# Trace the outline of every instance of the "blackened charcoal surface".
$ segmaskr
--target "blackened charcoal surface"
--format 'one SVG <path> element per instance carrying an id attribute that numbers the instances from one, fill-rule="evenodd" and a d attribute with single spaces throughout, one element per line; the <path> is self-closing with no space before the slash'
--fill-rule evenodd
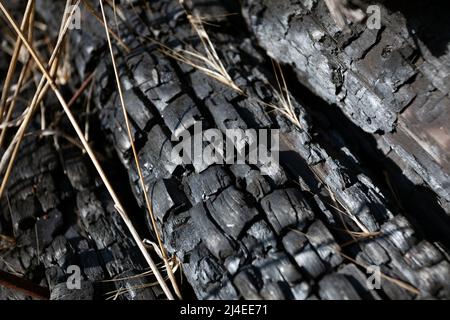
<path id="1" fill-rule="evenodd" d="M 338 106 L 349 119 L 366 132 L 373 133 L 379 144 L 389 144 L 388 157 L 394 157 L 401 167 L 410 167 L 441 199 L 441 206 L 449 215 L 448 204 L 450 200 L 449 129 L 443 123 L 449 123 L 448 94 L 449 90 L 448 79 L 450 72 L 449 27 L 438 16 L 442 15 L 442 8 L 446 6 L 445 1 L 435 1 L 432 6 L 420 1 L 402 1 L 377 3 L 380 13 L 380 28 L 374 29 L 369 26 L 370 20 L 350 25 L 351 32 L 345 32 L 336 25 L 324 1 L 318 0 L 283 0 L 275 2 L 268 0 L 246 0 L 242 4 L 243 13 L 251 30 L 269 56 L 278 61 L 290 66 L 299 81 L 327 102 Z M 360 3 L 364 12 L 368 5 L 365 1 Z"/>
<path id="2" fill-rule="evenodd" d="M 133 106 L 149 108 L 152 118 L 129 109 L 141 165 L 149 191 L 155 186 L 155 207 L 165 244 L 170 254 L 175 254 L 183 264 L 183 270 L 197 297 L 201 299 L 282 299 L 341 299 L 374 298 L 361 289 L 362 277 L 351 262 L 341 256 L 342 251 L 362 263 L 379 265 L 384 273 L 418 287 L 421 296 L 445 297 L 445 279 L 436 272 L 446 269 L 448 262 L 446 255 L 435 255 L 436 263 L 416 275 L 412 270 L 418 263 L 402 256 L 410 250 L 422 252 L 428 246 L 438 250 L 432 239 L 419 234 L 412 236 L 410 230 L 417 230 L 386 195 L 391 191 L 372 174 L 362 170 L 361 154 L 348 149 L 344 153 L 339 142 L 346 140 L 336 132 L 331 133 L 310 119 L 308 110 L 296 95 L 290 95 L 301 122 L 300 129 L 253 96 L 264 97 L 266 102 L 278 104 L 274 90 L 276 84 L 270 62 L 254 44 L 254 38 L 242 28 L 235 32 L 235 21 L 243 22 L 240 17 L 219 20 L 220 28 L 206 29 L 224 65 L 238 85 L 249 94 L 244 96 L 197 69 L 167 57 L 156 44 L 136 35 L 149 35 L 173 49 L 193 49 L 186 42 L 202 53 L 201 44 L 192 37 L 192 28 L 177 1 L 153 1 L 146 6 L 120 7 L 129 23 L 119 23 L 119 31 L 125 42 L 134 49 L 128 53 L 116 47 L 120 73 L 127 76 L 136 98 L 143 100 Z M 182 128 L 191 130 L 195 121 L 201 121 L 205 128 L 232 129 L 281 128 L 281 144 L 285 147 L 280 164 L 268 169 L 255 164 L 176 165 L 170 155 L 171 136 Z M 96 76 L 95 104 L 101 111 L 101 130 L 113 144 L 129 174 L 131 184 L 138 202 L 143 208 L 142 191 L 129 151 L 130 147 L 123 125 L 124 121 L 115 90 L 108 90 L 114 83 L 113 74 L 104 66 Z M 305 34 L 315 23 L 301 11 L 301 17 L 305 17 L 305 31 L 294 29 L 288 31 L 303 36 L 296 40 L 315 53 L 307 60 L 292 47 L 285 50 L 286 59 L 298 58 L 295 66 L 306 64 L 327 84 L 320 91 L 331 99 L 348 100 L 349 104 L 357 97 L 362 103 L 379 105 L 377 98 L 367 91 L 350 92 L 347 98 L 338 94 L 351 81 L 358 81 L 336 63 L 332 65 L 315 49 L 324 35 L 313 31 L 313 41 Z M 85 29 L 90 37 L 71 36 L 71 42 L 77 46 L 91 45 L 95 54 L 76 57 L 81 78 L 86 67 L 102 66 L 102 61 L 110 58 L 104 50 L 105 42 L 94 37 L 96 31 Z M 369 128 L 374 128 L 383 121 L 385 129 L 393 125 L 396 111 L 369 108 L 355 111 L 355 118 L 373 121 Z M 285 0 L 280 5 L 267 1 L 266 8 L 279 10 L 278 21 L 266 25 L 273 38 L 273 46 L 283 45 L 275 35 L 277 23 L 286 24 L 297 18 Z M 383 297 L 412 299 L 418 296 L 389 282 L 382 282 Z M 391 83 L 400 92 L 411 72 L 409 66 L 402 66 L 401 71 Z M 352 232 L 362 232 L 360 225 L 377 235 L 350 243 Z M 368 34 L 357 46 L 369 49 L 379 37 L 377 32 Z M 125 271 L 113 262 L 124 252 L 114 250 L 107 270 Z M 226 8 L 221 1 L 212 1 L 206 8 L 222 11 Z M 102 230 L 102 220 L 95 219 L 93 230 Z M 91 17 L 88 26 L 95 26 L 95 18 Z M 349 51 L 350 56 L 359 57 L 358 52 Z M 102 92 L 109 92 L 111 97 L 102 97 Z M 136 11 L 146 19 L 136 18 Z M 329 20 L 326 28 L 334 28 Z"/>
<path id="3" fill-rule="evenodd" d="M 8 272 L 14 272 L 42 286 L 49 287 L 52 299 L 85 299 L 89 300 L 104 298 L 106 293 L 116 288 L 100 281 L 110 279 L 124 272 L 135 275 L 144 271 L 147 267 L 137 247 L 114 208 L 112 201 L 104 188 L 95 184 L 94 173 L 87 160 L 83 158 L 80 151 L 64 145 L 58 152 L 54 147 L 52 139 L 31 137 L 26 138 L 12 173 L 7 190 L 8 198 L 1 201 L 1 217 L 12 223 L 16 245 L 2 250 L 1 269 Z M 71 266 L 80 270 L 81 289 L 77 290 L 69 290 L 66 282 L 74 275 Z M 0 290 L 2 298 L 15 299 L 25 298 L 1 287 Z M 142 288 L 132 291 L 153 298 L 153 288 Z M 120 284 L 125 287 L 133 287 L 131 282 L 125 280 Z M 134 299 L 133 294 L 121 298 Z M 64 161 L 60 162 L 60 155 Z M 7 208 L 14 208 L 13 212 Z"/>
<path id="4" fill-rule="evenodd" d="M 307 225 L 309 221 L 313 220 L 314 215 L 308 204 L 304 202 L 302 195 L 297 189 L 289 189 L 285 190 L 277 190 L 267 196 L 261 200 L 261 204 L 271 224 L 277 233 L 280 233 L 284 228 L 289 227 L 299 228 L 301 230 Z"/>

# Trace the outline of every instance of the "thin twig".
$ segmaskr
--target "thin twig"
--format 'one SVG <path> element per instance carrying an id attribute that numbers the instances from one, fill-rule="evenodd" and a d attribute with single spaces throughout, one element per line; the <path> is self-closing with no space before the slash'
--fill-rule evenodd
<path id="1" fill-rule="evenodd" d="M 161 51 L 165 54 L 175 59 L 185 63 L 197 69 L 227 86 L 236 91 L 241 95 L 245 95 L 244 91 L 235 83 L 224 66 L 211 40 L 202 23 L 202 19 L 194 15 L 191 15 L 184 6 L 184 1 L 179 0 L 180 4 L 184 10 L 192 27 L 198 36 L 201 42 L 206 55 L 206 56 L 195 50 L 181 50 L 177 51 L 163 45 Z"/>
<path id="2" fill-rule="evenodd" d="M 18 96 L 20 94 L 22 85 L 27 73 L 30 62 L 30 59 L 28 59 L 19 76 L 15 90 L 8 109 L 7 112 L 6 116 L 2 124 L 6 124 L 9 123 L 16 105 Z M 6 134 L 8 126 L 5 126 L 1 132 L 0 135 L 0 148 L 3 144 L 3 142 L 6 136 Z"/>
<path id="3" fill-rule="evenodd" d="M 396 279 L 385 274 L 380 272 L 380 277 L 381 277 L 390 282 L 395 284 L 400 287 L 414 294 L 418 295 L 421 293 L 418 289 L 411 285 L 405 282 L 398 279 Z M 361 263 L 354 259 L 339 251 L 339 254 L 348 260 L 358 265 L 363 268 L 367 269 L 369 267 L 368 266 L 362 263 Z"/>
<path id="4" fill-rule="evenodd" d="M 85 112 L 85 123 L 84 132 L 86 141 L 89 141 L 89 127 L 90 123 L 89 118 L 91 111 L 91 102 L 94 85 L 94 82 L 92 82 L 89 88 L 89 90 L 87 96 Z"/>
<path id="5" fill-rule="evenodd" d="M 22 85 L 27 75 L 28 69 L 30 65 L 31 59 L 30 55 L 28 53 L 27 56 L 26 61 L 20 73 L 12 99 L 5 118 L 4 122 L 8 123 L 12 115 L 16 105 L 17 99 L 21 90 Z M 29 17 L 28 26 L 28 41 L 32 42 L 33 39 L 34 29 L 35 7 L 33 6 Z M 0 147 L 1 147 L 6 136 L 7 127 L 3 129 L 0 135 Z M 19 36 L 17 40 L 20 40 Z"/>

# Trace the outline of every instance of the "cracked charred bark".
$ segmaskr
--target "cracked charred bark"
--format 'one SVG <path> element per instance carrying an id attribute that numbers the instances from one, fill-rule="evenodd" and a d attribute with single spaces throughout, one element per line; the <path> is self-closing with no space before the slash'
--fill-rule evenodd
<path id="1" fill-rule="evenodd" d="M 447 5 L 446 1 L 435 1 L 431 4 L 423 1 L 358 1 L 364 5 L 375 4 L 381 9 L 381 30 L 371 29 L 364 23 L 357 23 L 351 26 L 351 32 L 344 32 L 337 26 L 326 7 L 325 2 L 320 0 L 282 1 L 246 0 L 242 8 L 250 27 L 268 55 L 281 62 L 290 65 L 300 80 L 318 95 L 328 102 L 337 105 L 354 123 L 367 132 L 374 133 L 380 147 L 386 155 L 398 164 L 412 182 L 427 185 L 438 195 L 440 204 L 449 216 L 450 186 L 449 103 L 449 90 L 450 60 L 449 39 L 450 31 L 444 13 Z"/>
<path id="2" fill-rule="evenodd" d="M 99 187 L 94 174 L 87 161 L 77 148 L 63 144 L 59 152 L 55 149 L 51 138 L 37 138 L 32 136 L 27 138 L 13 172 L 8 186 L 6 199 L 1 201 L 2 224 L 1 232 L 7 231 L 10 224 L 17 245 L 1 253 L 0 266 L 3 270 L 17 274 L 49 288 L 51 293 L 51 299 L 85 299 L 104 298 L 108 292 L 121 288 L 130 288 L 130 291 L 119 297 L 131 299 L 154 299 L 160 292 L 151 288 L 143 289 L 132 289 L 149 281 L 146 277 L 106 283 L 100 281 L 118 278 L 123 278 L 146 271 L 146 265 L 126 228 L 116 213 L 113 204 L 104 188 Z M 69 290 L 65 281 L 73 273 L 67 268 L 72 265 L 79 266 L 81 273 L 81 290 Z M 0 297 L 9 299 L 26 298 L 16 293 L 1 287 Z"/>
<path id="3" fill-rule="evenodd" d="M 268 102 L 277 103 L 273 93 L 273 76 L 264 53 L 255 47 L 240 17 L 231 16 L 214 22 L 220 27 L 209 27 L 208 32 L 230 74 L 240 88 L 244 88 L 248 96 L 243 96 L 194 68 L 165 56 L 150 38 L 154 38 L 172 48 L 183 48 L 185 43 L 190 43 L 201 52 L 201 45 L 191 31 L 191 27 L 178 1 L 151 1 L 146 7 L 135 1 L 134 9 L 123 3 L 120 13 L 119 35 L 131 50 L 128 54 L 116 47 L 116 58 L 119 63 L 127 110 L 133 122 L 133 132 L 158 223 L 167 249 L 182 261 L 184 271 L 198 298 L 205 299 L 295 299 L 378 299 L 449 298 L 450 266 L 446 248 L 430 239 L 393 204 L 385 187 L 376 183 L 360 158 L 338 142 L 342 139 L 336 131 L 320 130 L 309 117 L 306 106 L 298 99 L 293 99 L 295 107 L 300 116 L 302 128 L 297 128 L 283 117 L 251 97 Z M 261 167 L 250 165 L 177 166 L 170 161 L 171 135 L 191 127 L 200 121 L 205 129 L 256 128 L 281 128 L 281 165 L 271 172 L 263 172 Z M 82 31 L 71 32 L 73 57 L 81 79 L 95 68 L 96 74 L 95 104 L 100 111 L 101 129 L 113 144 L 128 173 L 137 201 L 142 205 L 142 194 L 134 164 L 130 157 L 130 145 L 124 127 L 124 121 L 105 44 L 103 29 L 97 20 L 85 12 Z M 357 90 L 346 93 L 347 99 L 367 99 L 370 92 L 357 94 L 361 85 L 351 75 L 343 78 L 337 64 L 331 70 L 323 65 L 328 62 L 313 53 L 302 56 L 294 46 L 284 52 L 285 58 L 300 57 L 297 68 L 311 68 L 311 74 L 305 81 L 315 88 L 312 72 L 331 80 L 323 89 L 322 95 L 335 102 L 340 90 Z M 378 265 L 384 274 L 410 284 L 420 291 L 416 294 L 383 277 L 379 291 L 367 290 L 365 270 L 360 265 Z M 269 15 L 279 20 L 266 24 L 268 31 L 256 33 L 262 42 L 277 34 L 272 45 L 277 48 L 280 36 L 294 34 L 280 28 L 296 15 Z M 194 9 L 202 16 L 223 16 L 237 7 L 214 1 L 195 1 Z M 381 108 L 369 116 L 375 124 L 368 128 L 391 130 L 396 114 Z M 378 235 L 343 246 L 339 245 L 352 240 L 344 227 L 359 231 L 361 227 Z M 56 4 L 50 1 L 40 1 L 44 18 Z M 404 86 L 409 69 L 405 67 L 395 84 L 399 89 Z M 358 220 L 359 225 L 334 208 L 341 206 Z M 360 46 L 370 47 L 378 41 L 376 33 Z M 267 8 L 251 16 L 260 17 L 276 8 L 267 3 Z M 303 45 L 320 43 L 322 35 L 314 33 L 318 38 L 316 42 L 305 41 Z M 289 10 L 290 2 L 285 7 L 276 5 L 282 13 Z M 114 21 L 111 10 L 107 16 Z M 436 224 L 431 216 L 429 224 Z M 342 252 L 353 260 L 345 259 Z"/>

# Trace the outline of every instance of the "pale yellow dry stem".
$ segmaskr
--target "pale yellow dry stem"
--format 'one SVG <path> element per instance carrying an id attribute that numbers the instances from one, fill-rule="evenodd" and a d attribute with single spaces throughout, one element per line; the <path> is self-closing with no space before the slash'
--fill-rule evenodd
<path id="1" fill-rule="evenodd" d="M 319 173 L 318 174 L 314 168 L 313 167 L 312 171 L 317 178 L 324 184 L 332 200 L 336 205 L 337 206 L 335 206 L 329 205 L 332 207 L 336 209 L 339 214 L 339 218 L 347 233 L 352 237 L 353 241 L 358 241 L 353 233 L 354 231 L 349 230 L 348 224 L 345 220 L 343 216 L 345 216 L 349 218 L 362 230 L 363 230 L 362 234 L 368 234 L 370 233 L 366 227 L 360 223 L 358 219 L 355 217 L 353 215 L 344 205 L 337 201 L 335 196 L 332 190 L 331 189 L 324 181 L 321 177 Z M 339 205 L 345 210 L 341 210 L 341 209 L 337 207 Z"/>
<path id="2" fill-rule="evenodd" d="M 50 85 L 45 79 L 45 77 L 42 77 L 28 110 L 23 122 L 17 131 L 15 136 L 2 157 L 0 164 L 0 173 L 3 172 L 4 167 L 8 158 L 10 159 L 0 187 L 0 199 L 4 192 L 17 156 L 21 142 L 24 136 L 26 130 L 38 105 L 45 95 Z M 53 51 L 48 64 L 50 67 L 50 75 L 53 77 L 56 72 L 58 64 L 58 53 L 69 25 L 70 21 L 67 16 L 63 18 L 57 43 Z M 66 5 L 66 11 L 71 1 L 71 0 L 67 0 Z M 73 15 L 75 11 L 75 6 L 69 16 L 69 17 Z M 79 2 L 78 0 L 77 5 L 78 7 Z"/>
<path id="3" fill-rule="evenodd" d="M 31 78 L 30 80 L 30 71 L 29 69 L 26 76 L 26 80 L 20 87 L 19 95 L 20 93 L 22 93 L 31 86 L 33 82 Z M 12 103 L 13 97 L 13 95 L 9 95 L 6 102 L 8 104 Z M 23 98 L 20 96 L 18 96 L 16 99 L 19 101 L 25 102 L 28 101 L 27 99 Z M 11 86 L 11 90 L 15 90 L 17 83 Z M 32 60 L 31 62 L 29 58 L 30 64 L 32 63 Z"/>
<path id="4" fill-rule="evenodd" d="M 204 25 L 207 25 L 215 27 L 219 27 L 219 25 L 217 24 L 212 23 L 211 20 L 215 20 L 216 21 L 220 20 L 222 18 L 229 17 L 227 16 L 240 15 L 237 13 L 229 13 L 227 14 L 210 15 L 206 16 L 195 16 L 195 20 L 196 19 L 201 23 Z"/>
<path id="5" fill-rule="evenodd" d="M 352 235 L 353 239 L 339 245 L 342 247 L 342 248 L 368 239 L 372 239 L 378 237 L 381 233 L 368 234 L 362 233 L 365 235 L 361 236 L 356 236 Z"/>
<path id="6" fill-rule="evenodd" d="M 68 38 L 65 38 L 64 52 L 62 62 L 60 67 L 58 67 L 57 72 L 55 79 L 56 83 L 62 85 L 67 84 L 69 80 L 70 82 L 72 71 L 72 65 L 70 60 L 71 58 L 69 53 L 71 50 L 70 46 L 70 42 Z"/>
<path id="7" fill-rule="evenodd" d="M 94 86 L 94 82 L 92 82 L 89 88 L 88 94 L 87 97 L 85 113 L 85 123 L 84 132 L 86 141 L 89 141 L 89 118 L 91 110 L 91 102 L 92 94 Z"/>
<path id="8" fill-rule="evenodd" d="M 126 225 L 147 262 L 150 266 L 163 290 L 169 299 L 173 299 L 173 296 L 162 277 L 153 260 L 148 253 L 145 248 L 140 237 L 131 222 L 114 190 L 108 180 L 101 166 L 91 148 L 84 138 L 83 133 L 76 121 L 76 120 L 58 88 L 50 75 L 45 68 L 39 57 L 25 37 L 8 11 L 0 0 L 0 9 L 11 26 L 19 36 L 30 53 L 43 75 L 47 80 L 56 96 L 63 108 L 67 116 L 88 154 L 94 166 L 95 167 L 112 198 L 115 204 L 116 209 Z"/>
<path id="9" fill-rule="evenodd" d="M 346 210 L 341 212 L 346 212 L 345 215 L 351 219 L 363 232 L 367 234 L 371 232 L 359 221 L 359 220 L 356 216 L 352 214 L 350 210 L 339 200 L 337 199 L 332 191 L 327 184 L 328 191 L 334 202 L 339 204 L 344 210 Z"/>
<path id="10" fill-rule="evenodd" d="M 344 210 L 342 210 L 336 206 L 334 206 L 328 203 L 327 204 L 336 210 L 340 213 L 346 216 L 352 220 L 365 234 L 370 234 L 371 232 L 359 221 L 357 217 L 352 214 L 350 210 L 339 201 L 336 198 L 333 192 L 330 187 L 326 184 L 320 173 L 316 171 L 315 167 L 311 167 L 311 171 L 318 180 L 326 187 L 329 194 L 333 201 L 334 202 L 340 205 Z M 346 228 L 347 230 L 347 226 L 345 222 L 346 221 L 341 220 Z"/>
<path id="11" fill-rule="evenodd" d="M 122 21 L 126 21 L 126 18 L 124 14 L 120 8 L 116 6 L 116 0 L 107 0 L 107 4 L 113 9 L 114 18 L 116 30 L 116 34 L 119 35 L 120 35 L 119 28 L 118 20 L 118 16 L 120 16 L 120 18 Z"/>
<path id="12" fill-rule="evenodd" d="M 225 85 L 240 93 L 244 95 L 244 93 L 234 82 L 229 80 L 227 76 L 223 74 L 218 70 L 214 66 L 211 70 L 209 67 L 214 64 L 206 58 L 197 53 L 190 51 L 185 50 L 181 50 L 178 52 L 172 49 L 164 48 L 160 51 L 168 56 L 173 58 L 179 61 L 187 64 L 195 68 Z M 201 56 L 201 58 L 196 60 L 191 57 Z M 205 62 L 206 66 L 200 65 Z M 181 52 L 185 53 L 186 55 L 181 54 Z"/>
<path id="13" fill-rule="evenodd" d="M 258 98 L 248 96 L 233 80 L 226 70 L 218 55 L 216 50 L 203 26 L 201 17 L 193 16 L 187 13 L 187 17 L 201 41 L 207 57 L 196 51 L 182 50 L 176 51 L 156 41 L 156 42 L 162 46 L 162 52 L 171 57 L 179 61 L 187 64 L 195 68 L 216 80 L 236 91 L 240 94 L 280 112 L 298 127 L 301 128 L 301 123 L 296 114 L 289 95 L 286 82 L 280 66 L 276 63 L 277 68 L 273 65 L 277 82 L 278 90 L 274 90 L 275 97 L 279 100 L 280 105 L 265 102 Z M 180 1 L 181 5 L 184 2 Z"/>
<path id="14" fill-rule="evenodd" d="M 138 274 L 126 277 L 110 279 L 109 280 L 105 280 L 97 281 L 103 283 L 112 282 L 116 282 L 130 280 L 144 277 L 152 275 L 154 273 L 150 270 Z M 157 264 L 157 265 L 159 268 L 161 264 Z"/>
<path id="15" fill-rule="evenodd" d="M 2 181 L 2 184 L 0 188 L 0 197 L 2 196 L 16 157 L 20 143 L 23 137 L 28 124 L 32 117 L 37 106 L 45 95 L 49 87 L 44 78 L 42 78 L 38 86 L 32 101 L 26 111 L 25 117 L 12 141 L 5 152 L 0 162 L 0 173 L 3 172 L 4 167 L 6 164 L 7 159 L 10 159 L 7 170 Z M 59 34 L 60 34 L 58 40 L 48 64 L 50 67 L 50 74 L 53 76 L 58 64 L 58 53 L 63 39 L 62 35 L 66 32 L 69 24 L 69 20 L 66 21 L 66 25 L 64 27 L 64 19 L 63 19 Z M 71 0 L 67 0 L 65 11 L 66 12 Z"/>
<path id="16" fill-rule="evenodd" d="M 421 293 L 418 289 L 411 285 L 405 282 L 386 275 L 385 274 L 380 272 L 380 277 L 381 277 L 390 282 L 395 284 L 400 287 L 414 294 L 418 295 Z M 368 266 L 361 263 L 354 259 L 339 251 L 339 254 L 350 261 L 358 265 L 363 268 L 367 269 L 369 267 Z"/>
<path id="17" fill-rule="evenodd" d="M 119 295 L 124 294 L 132 290 L 141 289 L 151 287 L 158 285 L 158 282 L 150 282 L 152 283 L 148 283 L 131 287 L 129 288 L 120 288 L 106 293 L 105 295 L 112 295 L 108 297 L 107 296 L 106 300 L 110 300 L 111 299 L 115 300 Z M 153 272 L 150 270 L 138 274 L 126 277 L 118 278 L 107 280 L 97 281 L 102 283 L 109 282 L 115 282 L 126 281 L 140 278 L 153 275 Z M 177 262 L 173 268 L 174 271 L 178 269 L 179 266 L 181 269 L 181 263 Z M 158 264 L 158 267 L 160 267 L 164 268 L 163 264 Z M 168 279 L 168 277 L 165 278 Z"/>
<path id="18" fill-rule="evenodd" d="M 312 166 L 311 171 L 314 175 L 327 189 L 328 193 L 332 199 L 334 203 L 338 204 L 345 210 L 343 210 L 336 206 L 330 203 L 326 202 L 327 205 L 336 210 L 339 214 L 340 219 L 346 230 L 352 237 L 355 240 L 354 234 L 358 232 L 349 230 L 347 224 L 341 215 L 344 215 L 349 218 L 362 230 L 361 234 L 368 236 L 374 233 L 370 232 L 343 204 L 336 200 L 334 194 L 328 185 L 324 181 L 318 172 Z M 300 183 L 296 182 L 298 185 Z"/>
<path id="19" fill-rule="evenodd" d="M 192 52 L 190 54 L 210 63 L 210 66 L 225 78 L 236 91 L 242 91 L 234 82 L 226 70 L 219 57 L 216 50 L 209 37 L 200 19 L 188 14 L 188 18 L 191 24 L 198 35 L 203 45 L 208 58 L 204 60 L 202 56 Z"/>
<path id="20" fill-rule="evenodd" d="M 156 219 L 153 212 L 151 202 L 148 195 L 147 188 L 145 184 L 142 172 L 134 142 L 130 123 L 128 117 L 120 81 L 115 60 L 111 41 L 108 30 L 108 25 L 105 14 L 102 0 L 99 0 L 104 26 L 110 52 L 114 72 L 116 80 L 116 83 L 123 113 L 127 130 L 128 137 L 130 141 L 131 146 L 136 167 L 138 173 L 141 186 L 147 208 L 160 249 L 162 253 L 162 257 L 167 268 L 168 274 L 175 292 L 181 300 L 181 294 L 172 271 L 169 265 L 167 255 L 160 236 L 158 228 L 156 224 Z"/>
<path id="21" fill-rule="evenodd" d="M 277 110 L 284 115 L 295 125 L 299 128 L 301 128 L 301 124 L 299 119 L 292 104 L 286 81 L 280 65 L 272 60 L 272 63 L 279 91 L 274 91 L 280 102 L 281 106 L 271 105 L 275 110 Z M 343 204 L 337 200 L 332 191 L 319 174 L 312 168 L 313 173 L 326 187 L 332 199 L 335 203 L 339 203 L 345 211 L 341 210 L 335 206 L 331 206 L 335 209 L 340 213 L 345 215 L 355 222 L 356 225 L 362 230 L 364 234 L 371 234 L 368 230 Z M 353 235 L 347 227 L 347 225 L 340 214 L 341 220 L 346 229 L 353 238 Z"/>
<path id="22" fill-rule="evenodd" d="M 8 165 L 4 174 L 0 188 L 0 198 L 2 197 L 4 192 L 17 156 L 21 140 L 23 139 L 26 129 L 34 113 L 35 107 L 37 104 L 44 96 L 49 87 L 48 83 L 44 84 L 40 89 L 40 91 L 36 91 L 35 97 L 32 101 L 25 117 L 15 136 L 9 145 L 2 158 L 0 162 L 0 172 L 2 172 L 5 165 L 6 165 L 7 159 L 9 159 Z"/>
<path id="23" fill-rule="evenodd" d="M 363 232 L 351 231 L 349 232 L 355 236 L 355 237 L 364 239 L 367 238 L 380 236 L 382 233 L 380 231 L 370 232 L 369 233 Z"/>
<path id="24" fill-rule="evenodd" d="M 41 126 L 41 130 L 45 130 L 46 129 L 46 125 L 45 110 L 45 105 L 42 100 L 39 105 L 40 105 L 40 116 L 41 120 L 40 122 Z"/>
<path id="25" fill-rule="evenodd" d="M 97 282 L 115 282 L 129 280 L 153 275 L 153 271 L 149 270 L 138 274 L 126 277 L 110 279 L 108 280 L 101 280 Z M 175 272 L 180 266 L 180 262 L 175 263 L 171 260 L 170 264 L 175 266 L 171 267 Z M 158 268 L 161 268 L 161 270 L 166 270 L 167 272 L 167 268 L 163 262 L 157 264 Z"/>
<path id="26" fill-rule="evenodd" d="M 13 119 L 9 121 L 8 122 L 4 121 L 0 125 L 0 129 L 2 129 L 14 127 L 18 127 L 23 120 L 28 110 L 28 108 L 27 107 L 22 114 Z"/>
<path id="27" fill-rule="evenodd" d="M 18 37 L 14 46 L 14 50 L 10 64 L 7 73 L 2 92 L 0 100 L 0 123 L 3 119 L 4 110 L 6 103 L 7 98 L 11 82 L 12 81 L 16 66 L 22 44 L 20 38 Z M 26 7 L 23 19 L 21 25 L 20 30 L 24 31 L 27 25 L 30 16 L 34 6 L 34 0 L 29 0 Z"/>
<path id="28" fill-rule="evenodd" d="M 291 99 L 285 78 L 283 72 L 279 63 L 272 60 L 272 66 L 274 71 L 275 79 L 276 80 L 278 89 L 273 88 L 273 93 L 279 104 L 260 102 L 265 105 L 266 105 L 274 110 L 279 112 L 300 129 L 303 129 L 299 118 L 291 101 Z M 305 132 L 309 137 L 309 135 L 305 130 Z"/>
<path id="29" fill-rule="evenodd" d="M 15 246 L 16 245 L 16 241 L 15 239 L 5 235 L 1 234 L 0 235 L 0 250 L 3 250 L 11 248 Z"/>

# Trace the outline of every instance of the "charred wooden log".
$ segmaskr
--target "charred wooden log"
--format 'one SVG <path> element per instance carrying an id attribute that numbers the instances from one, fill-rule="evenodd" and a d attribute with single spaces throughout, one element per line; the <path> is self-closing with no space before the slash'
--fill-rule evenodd
<path id="1" fill-rule="evenodd" d="M 415 184 L 427 185 L 437 194 L 441 206 L 448 216 L 450 212 L 450 171 L 449 118 L 449 89 L 450 59 L 449 40 L 450 30 L 443 17 L 447 3 L 443 1 L 435 1 L 431 4 L 421 1 L 358 1 L 365 10 L 369 4 L 374 5 L 380 20 L 379 27 L 371 26 L 369 21 L 351 25 L 351 32 L 344 32 L 335 22 L 326 6 L 326 1 L 298 1 L 284 0 L 280 1 L 250 0 L 244 2 L 243 9 L 249 25 L 268 55 L 283 63 L 291 66 L 300 81 L 329 103 L 336 104 L 350 120 L 367 132 L 374 133 L 380 149 L 400 167 L 408 178 Z M 335 1 L 342 7 L 348 1 Z"/>
<path id="2" fill-rule="evenodd" d="M 145 178 L 166 247 L 182 261 L 184 271 L 198 298 L 221 299 L 255 298 L 276 299 L 361 299 L 377 299 L 448 298 L 450 266 L 446 249 L 410 220 L 393 202 L 386 187 L 373 179 L 373 173 L 345 145 L 338 131 L 321 129 L 308 115 L 310 107 L 297 98 L 291 97 L 294 109 L 299 115 L 299 127 L 293 124 L 266 105 L 279 103 L 274 92 L 275 79 L 265 54 L 256 47 L 241 18 L 228 15 L 235 6 L 217 1 L 196 1 L 188 9 L 203 17 L 222 17 L 213 23 L 220 27 L 208 27 L 208 33 L 233 82 L 227 86 L 195 68 L 168 56 L 167 51 L 185 48 L 188 42 L 199 52 L 205 49 L 193 34 L 191 24 L 177 0 L 146 2 L 133 1 L 133 8 L 125 2 L 120 8 L 119 35 L 130 51 L 126 52 L 120 45 L 115 48 L 128 116 L 132 119 L 134 136 Z M 172 137 L 200 122 L 204 128 L 235 129 L 281 129 L 281 164 L 267 173 L 262 166 L 242 164 L 191 165 L 174 163 L 171 157 Z M 81 78 L 96 69 L 95 103 L 100 112 L 101 129 L 113 144 L 128 173 L 137 201 L 143 206 L 143 197 L 134 163 L 131 159 L 130 147 L 108 53 L 105 47 L 104 29 L 97 19 L 85 11 L 82 30 L 71 32 L 72 48 L 77 48 L 72 57 Z M 311 54 L 309 62 L 301 59 L 312 71 L 306 82 L 312 88 L 327 83 L 321 90 L 331 103 L 340 99 L 336 87 L 357 90 L 358 84 L 350 88 L 350 78 L 340 79 L 338 69 L 329 69 L 324 66 L 328 61 Z M 373 123 L 366 126 L 369 130 L 391 130 L 396 113 L 373 107 L 369 117 Z M 384 276 L 379 291 L 368 290 L 365 281 L 365 269 L 367 265 L 379 266 Z M 263 34 L 275 37 L 272 46 L 278 48 L 277 24 L 273 22 Z M 40 1 L 42 15 L 52 22 L 47 10 L 55 5 L 52 1 Z M 253 2 L 250 17 L 264 16 L 265 10 Z M 405 67 L 397 76 L 402 78 L 396 84 L 399 88 L 406 82 L 409 68 Z M 285 2 L 286 8 L 269 1 L 267 8 L 289 11 L 293 4 Z M 363 230 L 363 239 L 352 239 L 348 230 Z M 445 242 L 448 225 L 443 224 L 439 239 Z M 292 48 L 284 53 L 287 60 L 297 56 Z M 281 15 L 283 22 L 295 18 L 295 12 L 290 15 Z M 311 76 L 313 72 L 325 78 L 321 83 Z M 352 90 L 345 97 L 351 101 L 356 96 Z M 109 21 L 115 21 L 113 11 L 108 10 Z M 428 221 L 434 227 L 437 223 L 432 216 Z M 323 35 L 314 33 L 319 44 Z M 385 97 L 394 99 L 396 95 L 391 92 Z M 361 90 L 362 98 L 372 102 Z M 245 90 L 244 96 L 235 87 Z M 359 119 L 365 119 L 361 110 Z"/>

